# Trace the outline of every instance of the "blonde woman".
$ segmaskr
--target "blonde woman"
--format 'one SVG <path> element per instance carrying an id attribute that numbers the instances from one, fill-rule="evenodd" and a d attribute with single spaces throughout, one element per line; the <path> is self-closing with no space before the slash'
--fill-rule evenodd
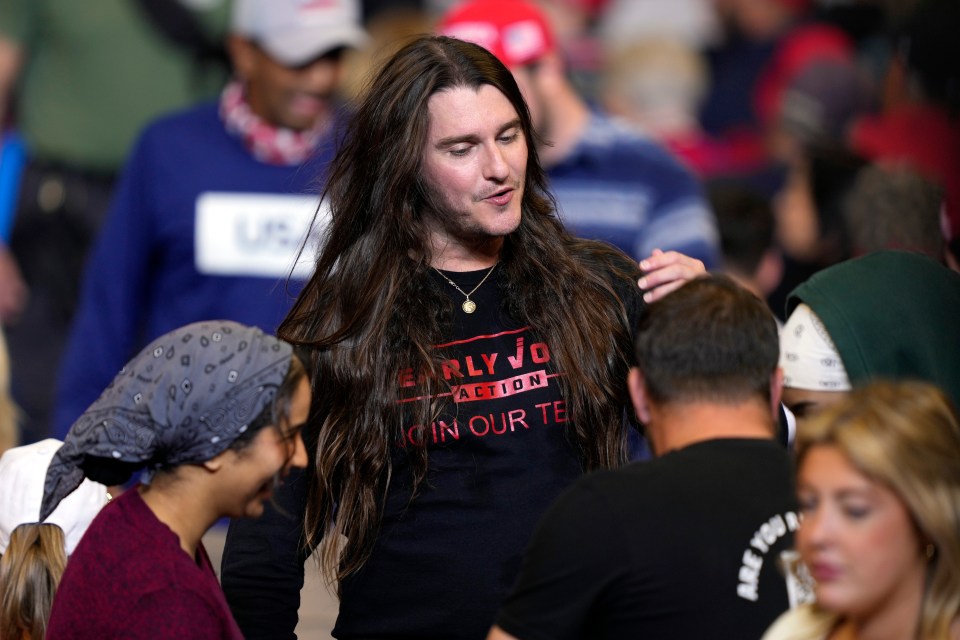
<path id="1" fill-rule="evenodd" d="M 797 442 L 798 496 L 803 518 L 796 540 L 798 551 L 815 584 L 816 603 L 785 613 L 768 631 L 763 640 L 881 639 L 960 640 L 960 424 L 947 396 L 930 384 L 915 382 L 877 382 L 851 392 L 849 397 L 812 418 L 799 432 Z"/>

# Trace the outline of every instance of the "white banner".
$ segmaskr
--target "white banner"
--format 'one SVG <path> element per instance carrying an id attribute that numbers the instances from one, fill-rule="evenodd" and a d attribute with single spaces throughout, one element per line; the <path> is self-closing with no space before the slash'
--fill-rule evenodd
<path id="1" fill-rule="evenodd" d="M 313 271 L 319 233 L 325 228 L 329 220 L 329 211 L 326 206 L 317 214 L 318 196 L 250 193 L 205 192 L 198 197 L 196 205 L 195 228 L 195 245 L 196 267 L 199 273 L 210 275 L 249 276 L 284 278 L 291 275 L 298 279 L 307 279 Z M 302 246 L 309 230 L 311 234 L 311 241 Z M 310 226 L 316 213 L 316 220 L 311 230 Z"/>

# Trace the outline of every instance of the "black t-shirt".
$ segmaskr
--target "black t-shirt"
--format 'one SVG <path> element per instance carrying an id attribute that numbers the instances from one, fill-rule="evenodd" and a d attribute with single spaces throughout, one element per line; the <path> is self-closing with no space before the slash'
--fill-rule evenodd
<path id="1" fill-rule="evenodd" d="M 337 638 L 481 639 L 486 636 L 505 595 L 517 576 L 523 551 L 542 513 L 582 472 L 581 460 L 569 434 L 571 430 L 549 346 L 529 327 L 519 325 L 501 310 L 501 296 L 493 276 L 470 297 L 478 305 L 471 315 L 460 310 L 465 297 L 435 273 L 433 284 L 450 297 L 454 321 L 449 341 L 435 346 L 445 357 L 444 377 L 450 385 L 448 410 L 422 432 L 428 448 L 427 480 L 411 502 L 411 469 L 403 448 L 420 444 L 413 424 L 403 426 L 404 439 L 395 446 L 393 476 L 384 506 L 382 526 L 371 556 L 361 570 L 342 581 L 340 611 L 334 633 Z M 291 479 L 276 498 L 290 518 L 269 507 L 260 520 L 232 522 L 223 559 L 223 585 L 235 617 L 248 638 L 289 638 L 295 623 L 304 559 L 293 552 L 301 525 L 305 496 L 303 477 Z M 423 396 L 416 371 L 397 371 L 402 401 Z M 622 285 L 630 317 L 634 324 L 642 307 L 639 290 L 631 282 Z M 474 289 L 487 271 L 448 274 L 464 292 Z"/>
<path id="2" fill-rule="evenodd" d="M 574 484 L 545 515 L 530 544 L 518 582 L 508 598 L 496 624 L 521 640 L 657 638 L 671 639 L 759 638 L 774 619 L 788 607 L 786 581 L 777 561 L 780 553 L 792 547 L 793 533 L 798 525 L 791 463 L 785 449 L 773 440 L 719 439 L 694 444 L 651 461 L 632 464 L 622 470 L 595 473 Z"/>

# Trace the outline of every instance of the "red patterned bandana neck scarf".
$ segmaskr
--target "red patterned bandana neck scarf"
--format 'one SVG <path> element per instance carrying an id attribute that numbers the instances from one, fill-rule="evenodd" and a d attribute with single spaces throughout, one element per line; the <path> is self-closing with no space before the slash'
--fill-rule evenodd
<path id="1" fill-rule="evenodd" d="M 231 81 L 223 91 L 220 101 L 220 114 L 228 131 L 241 139 L 249 152 L 259 161 L 273 165 L 290 166 L 299 165 L 309 158 L 314 151 L 319 140 L 326 132 L 330 125 L 329 119 L 323 117 L 312 130 L 299 131 L 271 125 L 253 112 L 246 98 L 242 84 L 238 81 Z"/>

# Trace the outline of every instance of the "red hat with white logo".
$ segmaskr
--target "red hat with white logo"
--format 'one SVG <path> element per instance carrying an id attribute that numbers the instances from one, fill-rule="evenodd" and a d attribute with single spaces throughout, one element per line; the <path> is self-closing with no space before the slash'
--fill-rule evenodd
<path id="1" fill-rule="evenodd" d="M 451 9 L 441 20 L 438 30 L 440 34 L 475 43 L 487 49 L 509 67 L 532 63 L 555 49 L 554 38 L 546 17 L 538 7 L 523 0 L 470 0 Z"/>

